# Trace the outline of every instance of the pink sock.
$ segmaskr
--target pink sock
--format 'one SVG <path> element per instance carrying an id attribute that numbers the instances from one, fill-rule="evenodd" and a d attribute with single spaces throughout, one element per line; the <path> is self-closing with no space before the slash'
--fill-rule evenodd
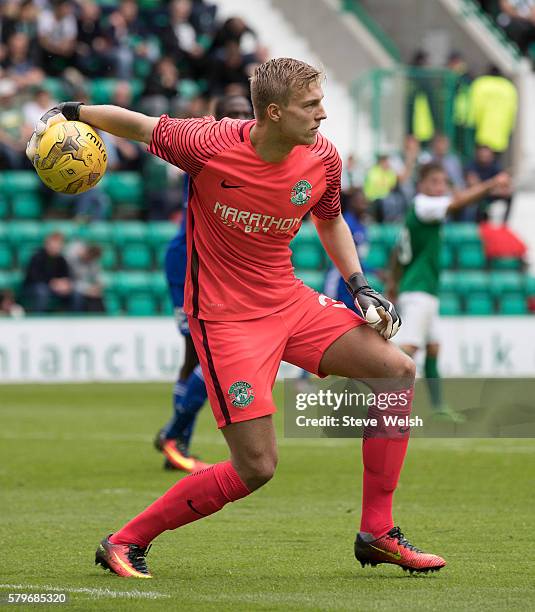
<path id="1" fill-rule="evenodd" d="M 393 494 L 397 486 L 408 444 L 409 436 L 409 429 L 402 426 L 386 426 L 382 418 L 386 415 L 402 417 L 409 417 L 412 403 L 413 389 L 397 391 L 398 400 L 390 404 L 387 410 L 380 410 L 375 406 L 370 408 L 368 417 L 378 419 L 378 426 L 374 428 L 367 428 L 364 433 L 362 448 L 364 470 L 363 479 L 361 531 L 373 534 L 375 538 L 379 538 L 390 530 L 394 525 L 392 515 Z"/>
<path id="2" fill-rule="evenodd" d="M 144 548 L 155 538 L 164 531 L 174 529 L 214 513 L 221 509 L 226 503 L 235 501 L 250 494 L 229 460 L 214 465 L 206 469 L 186 477 L 179 481 L 161 497 L 151 504 L 147 509 L 130 521 L 109 539 L 113 544 L 136 544 Z"/>

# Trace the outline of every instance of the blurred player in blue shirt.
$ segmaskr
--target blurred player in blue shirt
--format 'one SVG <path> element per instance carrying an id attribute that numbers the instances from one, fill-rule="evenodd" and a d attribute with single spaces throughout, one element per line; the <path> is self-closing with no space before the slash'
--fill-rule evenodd
<path id="1" fill-rule="evenodd" d="M 342 214 L 349 227 L 356 245 L 359 258 L 365 274 L 372 272 L 369 268 L 366 263 L 369 247 L 367 218 L 368 220 L 368 202 L 361 188 L 356 188 L 344 200 L 343 209 Z M 336 268 L 332 265 L 326 275 L 324 286 L 324 292 L 327 296 L 342 302 L 349 308 L 355 310 L 354 300 L 348 291 L 344 280 Z"/>
<path id="2" fill-rule="evenodd" d="M 189 454 L 189 446 L 197 414 L 206 401 L 207 393 L 202 372 L 194 345 L 190 334 L 187 317 L 184 313 L 184 290 L 187 261 L 186 230 L 186 212 L 189 188 L 189 178 L 186 174 L 184 182 L 184 193 L 183 197 L 184 207 L 181 224 L 177 235 L 170 241 L 165 258 L 164 267 L 179 333 L 183 335 L 185 340 L 185 359 L 174 387 L 173 398 L 173 414 L 171 419 L 158 433 L 155 440 L 155 447 L 165 455 L 164 468 L 181 470 L 192 473 L 203 469 L 209 465 Z M 252 107 L 248 99 L 240 95 L 224 96 L 217 102 L 214 112 L 216 120 L 226 117 L 238 119 L 252 119 Z"/>

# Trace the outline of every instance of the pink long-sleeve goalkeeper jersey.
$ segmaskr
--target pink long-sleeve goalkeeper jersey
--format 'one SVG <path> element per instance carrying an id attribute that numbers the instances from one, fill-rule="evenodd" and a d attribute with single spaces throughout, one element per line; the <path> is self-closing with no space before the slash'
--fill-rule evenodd
<path id="1" fill-rule="evenodd" d="M 191 176 L 187 232 L 188 270 L 186 278 L 184 307 L 186 313 L 200 319 L 215 321 L 235 321 L 264 317 L 285 307 L 297 298 L 296 288 L 303 284 L 294 275 L 289 244 L 300 227 L 303 216 L 310 210 L 322 220 L 339 216 L 341 161 L 335 147 L 319 133 L 313 145 L 296 146 L 281 163 L 267 163 L 259 157 L 250 141 L 250 132 L 255 122 L 231 119 L 216 120 L 212 117 L 197 119 L 173 119 L 163 115 L 152 133 L 149 151 L 187 172 Z"/>

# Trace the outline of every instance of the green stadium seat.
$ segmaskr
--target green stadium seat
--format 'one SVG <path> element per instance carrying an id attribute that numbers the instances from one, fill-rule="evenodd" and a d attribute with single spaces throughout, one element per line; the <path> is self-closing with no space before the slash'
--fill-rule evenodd
<path id="1" fill-rule="evenodd" d="M 525 278 L 525 283 L 526 295 L 531 296 L 535 296 L 535 276 L 529 276 Z"/>
<path id="2" fill-rule="evenodd" d="M 528 313 L 527 303 L 525 297 L 522 293 L 512 293 L 503 295 L 499 301 L 499 313 L 505 315 L 524 315 Z"/>
<path id="3" fill-rule="evenodd" d="M 0 243 L 0 269 L 7 270 L 14 267 L 14 260 L 13 253 L 9 245 L 5 243 Z"/>
<path id="4" fill-rule="evenodd" d="M 451 271 L 443 271 L 440 276 L 440 288 L 441 292 L 446 293 L 456 293 L 456 273 Z"/>
<path id="5" fill-rule="evenodd" d="M 118 259 L 117 254 L 115 248 L 111 245 L 105 245 L 102 250 L 101 265 L 104 270 L 112 270 L 117 268 L 118 263 Z"/>
<path id="6" fill-rule="evenodd" d="M 164 299 L 168 294 L 168 287 L 166 278 L 164 274 L 155 272 L 151 276 L 151 289 L 155 296 L 156 296 L 160 299 Z"/>
<path id="7" fill-rule="evenodd" d="M 58 232 L 62 233 L 66 240 L 72 240 L 76 236 L 77 232 L 77 227 L 75 223 L 71 221 L 65 220 L 50 220 L 44 222 L 40 224 L 41 234 L 42 239 L 54 232 Z"/>
<path id="8" fill-rule="evenodd" d="M 23 273 L 19 271 L 0 271 L 0 289 L 10 289 L 17 293 L 20 289 L 23 279 Z"/>
<path id="9" fill-rule="evenodd" d="M 440 309 L 440 314 L 446 316 L 457 316 L 461 314 L 461 305 L 459 297 L 454 293 L 444 293 L 440 295 L 439 299 Z"/>
<path id="10" fill-rule="evenodd" d="M 113 231 L 112 225 L 109 223 L 101 221 L 96 221 L 84 226 L 80 226 L 78 233 L 79 236 L 90 242 L 102 245 L 110 241 L 112 237 Z"/>
<path id="11" fill-rule="evenodd" d="M 389 258 L 389 254 L 386 248 L 380 244 L 374 244 L 370 249 L 365 259 L 365 263 L 367 267 L 373 270 L 377 269 L 381 270 L 387 267 Z"/>
<path id="12" fill-rule="evenodd" d="M 165 295 L 160 302 L 161 306 L 161 313 L 162 315 L 171 316 L 174 314 L 174 307 L 170 298 L 169 295 Z"/>
<path id="13" fill-rule="evenodd" d="M 66 92 L 63 80 L 50 77 L 44 79 L 42 85 L 50 94 L 54 99 L 59 101 L 63 101 L 67 100 L 67 92 Z"/>
<path id="14" fill-rule="evenodd" d="M 491 315 L 494 311 L 493 299 L 486 293 L 472 293 L 466 296 L 466 314 L 473 315 Z"/>
<path id="15" fill-rule="evenodd" d="M 492 273 L 492 282 L 490 288 L 491 293 L 495 297 L 501 297 L 513 292 L 520 293 L 524 291 L 524 277 L 520 272 L 510 271 L 497 271 Z"/>
<path id="16" fill-rule="evenodd" d="M 468 244 L 465 246 L 460 246 L 457 250 L 457 260 L 460 269 L 481 269 L 485 267 L 486 259 L 481 244 Z"/>
<path id="17" fill-rule="evenodd" d="M 155 249 L 155 258 L 156 266 L 161 269 L 164 265 L 166 253 L 167 253 L 168 246 L 167 244 L 163 244 L 161 245 Z"/>
<path id="18" fill-rule="evenodd" d="M 131 206 L 139 207 L 142 202 L 143 191 L 141 178 L 139 174 L 135 172 L 116 172 L 105 175 L 102 181 L 102 185 L 105 190 L 111 199 L 114 205 L 125 204 Z"/>
<path id="19" fill-rule="evenodd" d="M 40 219 L 42 212 L 41 200 L 38 194 L 30 193 L 21 193 L 21 194 L 12 198 L 12 203 L 11 208 L 13 219 Z"/>
<path id="20" fill-rule="evenodd" d="M 7 289 L 12 289 L 12 274 L 13 273 L 0 270 L 0 290 Z"/>
<path id="21" fill-rule="evenodd" d="M 312 243 L 304 243 L 296 245 L 293 250 L 292 260 L 293 264 L 296 268 L 310 270 L 317 270 L 322 267 L 324 259 L 321 245 Z"/>
<path id="22" fill-rule="evenodd" d="M 126 298 L 126 309 L 128 314 L 134 316 L 153 316 L 158 314 L 158 306 L 156 301 L 150 293 L 138 293 L 140 294 L 135 294 Z"/>
<path id="23" fill-rule="evenodd" d="M 296 276 L 302 280 L 306 285 L 320 292 L 323 290 L 325 274 L 322 272 L 310 270 L 296 270 L 295 272 Z"/>
<path id="24" fill-rule="evenodd" d="M 490 283 L 489 274 L 485 271 L 465 271 L 461 272 L 445 271 L 441 273 L 440 284 L 440 289 L 441 293 L 456 293 L 460 295 L 465 295 L 470 292 L 488 292 Z"/>
<path id="25" fill-rule="evenodd" d="M 376 244 L 381 244 L 389 250 L 394 246 L 398 239 L 401 227 L 399 224 L 372 224 L 368 230 L 368 236 L 373 249 Z"/>
<path id="26" fill-rule="evenodd" d="M 440 256 L 440 265 L 442 269 L 448 269 L 454 267 L 454 252 L 452 248 L 447 244 L 443 244 L 441 249 Z"/>
<path id="27" fill-rule="evenodd" d="M 320 243 L 318 235 L 316 229 L 314 225 L 311 221 L 304 221 L 300 227 L 298 232 L 290 244 L 290 248 L 293 250 L 297 248 L 297 246 L 305 243 L 309 244 L 311 243 L 315 244 Z"/>
<path id="28" fill-rule="evenodd" d="M 143 243 L 129 243 L 122 247 L 121 254 L 122 267 L 127 270 L 149 270 L 152 266 L 152 251 L 149 246 Z"/>
<path id="29" fill-rule="evenodd" d="M 474 223 L 447 223 L 443 229 L 443 237 L 446 243 L 454 245 L 465 245 L 469 243 L 479 243 L 480 239 L 479 226 Z"/>
<path id="30" fill-rule="evenodd" d="M 523 264 L 522 259 L 518 258 L 510 257 L 512 258 L 495 258 L 490 260 L 491 268 L 495 270 L 520 270 Z"/>
<path id="31" fill-rule="evenodd" d="M 384 288 L 384 283 L 379 277 L 372 273 L 368 273 L 370 274 L 367 274 L 367 279 L 369 284 L 371 288 L 381 293 L 383 292 Z"/>
<path id="32" fill-rule="evenodd" d="M 18 267 L 22 269 L 25 269 L 34 253 L 42 246 L 41 243 L 34 243 L 31 242 L 20 245 L 16 250 L 16 252 Z"/>
<path id="33" fill-rule="evenodd" d="M 114 291 L 110 291 L 105 293 L 104 300 L 105 305 L 106 313 L 110 315 L 121 315 L 122 311 L 121 301 L 118 295 Z"/>
<path id="34" fill-rule="evenodd" d="M 176 236 L 178 229 L 177 225 L 171 222 L 149 222 L 147 225 L 147 239 L 151 245 L 157 248 L 162 245 L 166 246 L 169 241 Z"/>
<path id="35" fill-rule="evenodd" d="M 0 195 L 0 220 L 6 219 L 9 215 L 9 207 L 7 198 L 3 195 Z"/>
<path id="36" fill-rule="evenodd" d="M 39 223 L 32 221 L 13 221 L 7 224 L 7 236 L 12 245 L 19 245 L 30 242 L 34 243 L 40 243 L 42 240 L 41 226 Z"/>
<path id="37" fill-rule="evenodd" d="M 96 78 L 91 81 L 90 97 L 93 104 L 110 104 L 115 93 L 118 81 L 118 79 L 112 78 Z M 134 99 L 138 98 L 143 88 L 143 83 L 138 79 L 131 79 L 129 82 L 132 90 L 132 94 Z"/>
<path id="38" fill-rule="evenodd" d="M 40 179 L 34 171 L 31 170 L 25 171 L 8 171 L 0 172 L 0 192 L 9 196 L 15 196 L 24 193 L 32 193 L 38 190 L 40 186 Z"/>
<path id="39" fill-rule="evenodd" d="M 112 223 L 113 229 L 112 235 L 114 243 L 119 246 L 131 243 L 146 243 L 147 228 L 145 223 L 137 221 L 118 221 Z"/>
<path id="40" fill-rule="evenodd" d="M 110 286 L 117 291 L 119 295 L 124 296 L 130 295 L 134 293 L 146 293 L 150 290 L 152 273 L 134 271 L 129 272 L 125 272 L 109 273 L 111 282 Z"/>
<path id="41" fill-rule="evenodd" d="M 472 292 L 479 292 L 483 293 L 488 291 L 491 283 L 491 280 L 488 273 L 484 271 L 464 271 L 462 272 L 458 272 L 455 277 L 456 289 L 461 294 L 466 295 Z"/>

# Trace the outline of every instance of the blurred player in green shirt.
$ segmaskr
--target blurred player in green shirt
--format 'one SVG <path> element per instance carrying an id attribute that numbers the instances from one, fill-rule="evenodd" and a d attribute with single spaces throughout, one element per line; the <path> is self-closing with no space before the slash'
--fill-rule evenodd
<path id="1" fill-rule="evenodd" d="M 438 326 L 439 304 L 438 295 L 440 276 L 440 258 L 442 225 L 448 214 L 454 213 L 489 193 L 499 194 L 509 188 L 510 176 L 503 172 L 492 178 L 475 186 L 451 195 L 447 174 L 440 164 L 430 163 L 421 167 L 416 196 L 406 215 L 405 223 L 395 250 L 395 265 L 387 288 L 391 300 L 398 294 L 398 303 L 403 321 L 397 340 L 401 348 L 413 358 L 419 349 L 425 349 L 425 373 L 433 409 L 439 414 L 456 419 L 458 415 L 447 409 L 442 400 L 440 378 L 437 363 L 439 349 Z"/>

